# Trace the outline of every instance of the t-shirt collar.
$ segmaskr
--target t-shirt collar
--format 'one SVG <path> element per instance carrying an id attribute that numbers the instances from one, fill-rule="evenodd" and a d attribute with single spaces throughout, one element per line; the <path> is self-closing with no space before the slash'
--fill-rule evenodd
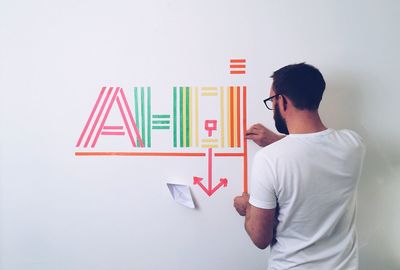
<path id="1" fill-rule="evenodd" d="M 294 137 L 308 137 L 321 136 L 326 135 L 332 132 L 334 130 L 330 128 L 328 128 L 326 129 L 318 132 L 310 133 L 300 133 L 290 134 L 287 136 Z"/>

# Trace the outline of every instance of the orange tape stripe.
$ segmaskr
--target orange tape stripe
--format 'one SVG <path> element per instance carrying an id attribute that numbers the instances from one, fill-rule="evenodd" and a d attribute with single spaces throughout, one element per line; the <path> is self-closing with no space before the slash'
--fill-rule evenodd
<path id="1" fill-rule="evenodd" d="M 241 139 L 240 136 L 240 88 L 241 87 L 237 86 L 237 94 L 236 98 L 237 104 L 236 110 L 237 118 L 237 126 L 236 124 L 237 131 L 236 129 L 237 136 L 236 147 L 240 147 L 241 144 L 240 139 Z"/>
<path id="2" fill-rule="evenodd" d="M 230 62 L 233 63 L 244 63 L 247 61 L 244 59 L 231 59 Z"/>
<path id="3" fill-rule="evenodd" d="M 231 63 L 230 68 L 246 68 L 246 65 L 242 64 L 232 64 Z"/>
<path id="4" fill-rule="evenodd" d="M 203 153 L 188 153 L 170 152 L 172 153 L 166 152 L 75 152 L 76 157 L 77 156 L 204 156 L 207 154 Z"/>
<path id="5" fill-rule="evenodd" d="M 243 86 L 243 141 L 244 153 L 243 151 L 244 157 L 244 164 L 243 168 L 244 172 L 244 192 L 248 193 L 248 170 L 247 151 L 247 141 L 245 135 L 247 128 L 247 108 L 246 101 L 247 103 L 246 96 L 246 86 Z"/>
<path id="6" fill-rule="evenodd" d="M 230 74 L 245 74 L 246 73 L 245 70 L 232 70 L 231 69 Z"/>
<path id="7" fill-rule="evenodd" d="M 219 157 L 227 157 L 232 156 L 230 157 L 244 156 L 244 153 L 215 153 L 214 156 Z"/>
<path id="8" fill-rule="evenodd" d="M 234 115 L 233 111 L 234 107 L 234 101 L 233 103 L 234 93 L 232 85 L 230 88 L 230 94 L 229 98 L 230 104 L 230 129 L 229 131 L 230 135 L 229 146 L 232 147 L 233 147 L 234 137 Z"/>

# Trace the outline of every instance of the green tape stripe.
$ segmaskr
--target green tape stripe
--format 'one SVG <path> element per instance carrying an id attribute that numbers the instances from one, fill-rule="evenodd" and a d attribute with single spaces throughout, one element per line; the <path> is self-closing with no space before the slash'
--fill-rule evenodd
<path id="1" fill-rule="evenodd" d="M 183 115 L 184 113 L 183 122 L 183 128 L 184 130 L 183 135 L 184 133 L 183 142 L 183 147 L 187 147 L 187 142 L 186 138 L 187 134 L 187 120 L 186 122 L 187 114 L 187 106 L 186 108 L 187 101 L 186 97 L 187 95 L 186 91 L 186 87 L 183 87 Z"/>
<path id="2" fill-rule="evenodd" d="M 153 119 L 152 124 L 168 124 L 171 122 L 168 120 L 154 120 Z"/>
<path id="3" fill-rule="evenodd" d="M 154 115 L 151 117 L 156 118 L 170 118 L 170 115 Z"/>
<path id="4" fill-rule="evenodd" d="M 189 147 L 189 135 L 190 130 L 189 121 L 189 87 L 186 87 L 186 119 L 186 147 Z"/>
<path id="5" fill-rule="evenodd" d="M 168 126 L 153 126 L 152 129 L 170 129 L 170 127 Z"/>
<path id="6" fill-rule="evenodd" d="M 145 115 L 144 98 L 144 87 L 141 87 L 141 113 L 142 131 L 142 140 L 145 147 L 146 145 L 146 136 L 145 138 L 146 133 L 145 128 Z"/>
<path id="7" fill-rule="evenodd" d="M 151 147 L 151 123 L 150 125 L 151 117 L 151 94 L 150 87 L 147 87 L 147 141 L 148 147 Z"/>
<path id="8" fill-rule="evenodd" d="M 137 87 L 134 87 L 134 96 L 135 112 L 135 120 L 138 131 L 139 134 L 136 135 L 140 135 L 140 121 L 138 115 L 139 115 L 138 100 L 138 91 Z M 138 138 L 136 143 L 137 147 L 140 147 L 139 140 Z"/>
<path id="9" fill-rule="evenodd" d="M 180 98 L 179 102 L 180 114 L 180 147 L 183 147 L 183 87 L 180 87 Z"/>
<path id="10" fill-rule="evenodd" d="M 175 86 L 173 88 L 173 146 L 176 147 L 177 147 L 177 126 L 176 128 L 177 121 L 176 116 L 177 118 L 177 105 L 176 107 L 177 92 L 176 94 L 177 90 Z"/>

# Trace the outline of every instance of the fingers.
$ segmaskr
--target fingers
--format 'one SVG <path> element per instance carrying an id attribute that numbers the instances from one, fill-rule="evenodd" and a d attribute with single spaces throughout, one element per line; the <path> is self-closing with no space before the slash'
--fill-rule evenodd
<path id="1" fill-rule="evenodd" d="M 251 132 L 252 131 L 260 129 L 260 128 L 262 125 L 258 123 L 253 125 L 247 130 Z"/>
<path id="2" fill-rule="evenodd" d="M 253 140 L 253 141 L 258 139 L 259 136 L 257 134 L 251 133 L 253 134 L 246 134 L 246 139 Z"/>
<path id="3" fill-rule="evenodd" d="M 260 134 L 256 134 L 254 133 L 250 135 L 246 135 L 246 139 L 249 140 L 251 140 L 257 144 L 257 145 L 262 146 L 262 138 L 264 137 Z"/>
<path id="4" fill-rule="evenodd" d="M 258 146 L 264 147 L 280 139 L 276 134 L 258 122 L 257 124 L 252 125 L 246 132 L 246 139 L 254 141 Z"/>
<path id="5" fill-rule="evenodd" d="M 253 135 L 258 134 L 260 129 L 258 125 L 257 127 L 257 124 L 252 126 L 246 131 L 246 135 Z"/>
<path id="6" fill-rule="evenodd" d="M 259 123 L 252 125 L 246 132 L 246 134 L 257 134 L 265 130 L 267 130 L 267 128 L 261 124 Z"/>
<path id="7" fill-rule="evenodd" d="M 247 193 L 243 193 L 242 196 L 238 196 L 234 198 L 234 207 L 239 214 L 239 215 L 244 216 L 246 215 L 246 210 L 248 202 L 248 195 Z"/>
<path id="8" fill-rule="evenodd" d="M 246 135 L 246 139 L 249 140 L 251 140 L 258 144 L 259 144 L 263 141 L 264 137 L 265 137 L 263 133 L 251 133 L 253 134 Z"/>
<path id="9" fill-rule="evenodd" d="M 262 129 L 266 129 L 266 127 L 259 123 L 255 124 L 252 126 L 252 127 L 257 130 L 258 128 L 258 130 Z"/>

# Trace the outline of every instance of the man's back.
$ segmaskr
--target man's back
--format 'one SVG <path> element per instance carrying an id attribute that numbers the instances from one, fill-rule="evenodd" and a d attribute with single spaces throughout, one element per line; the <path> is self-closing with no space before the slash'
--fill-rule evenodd
<path id="1" fill-rule="evenodd" d="M 357 269 L 358 259 L 355 221 L 356 189 L 365 150 L 360 137 L 354 132 L 347 130 L 337 131 L 329 129 L 321 132 L 305 134 L 292 134 L 283 139 L 260 150 L 255 157 L 253 167 L 250 204 L 260 208 L 272 209 L 279 205 L 278 225 L 276 229 L 276 243 L 271 248 L 270 262 L 269 269 Z"/>

